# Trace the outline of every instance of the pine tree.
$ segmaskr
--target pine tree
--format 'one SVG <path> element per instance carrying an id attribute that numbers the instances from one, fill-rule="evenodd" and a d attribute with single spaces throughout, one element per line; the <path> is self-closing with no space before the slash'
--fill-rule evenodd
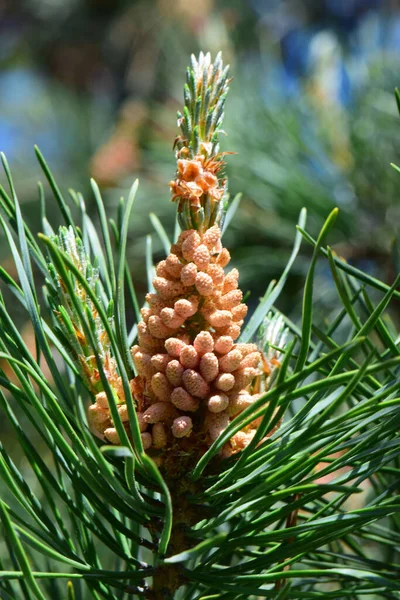
<path id="1" fill-rule="evenodd" d="M 2 214 L 0 222 L 14 260 L 17 277 L 1 266 L 0 277 L 32 323 L 36 344 L 34 354 L 28 349 L 4 297 L 0 296 L 0 405 L 24 458 L 19 466 L 2 445 L 0 451 L 2 544 L 0 582 L 0 597 L 48 600 L 121 599 L 133 598 L 194 600 L 266 598 L 400 598 L 398 567 L 400 530 L 399 509 L 400 440 L 398 435 L 400 350 L 398 334 L 389 314 L 391 302 L 399 298 L 399 276 L 391 287 L 347 264 L 323 244 L 338 214 L 333 210 L 316 240 L 305 230 L 306 210 L 301 211 L 292 254 L 279 282 L 272 282 L 245 325 L 247 307 L 239 286 L 240 272 L 227 268 L 231 256 L 222 239 L 240 199 L 230 201 L 223 164 L 229 152 L 220 152 L 219 143 L 229 79 L 221 58 L 201 54 L 197 61 L 193 56 L 184 91 L 184 111 L 177 115 L 181 133 L 175 140 L 177 170 L 169 186 L 177 206 L 178 236 L 172 244 L 158 219 L 152 220 L 166 250 L 166 258 L 153 267 L 150 253 L 147 262 L 152 286 L 141 309 L 125 255 L 137 181 L 119 208 L 117 222 L 108 219 L 98 186 L 91 181 L 97 209 L 95 221 L 87 214 L 83 197 L 74 191 L 66 202 L 39 150 L 37 155 L 65 223 L 56 233 L 46 219 L 43 187 L 39 185 L 43 230 L 38 239 L 24 221 L 7 161 L 2 159 L 11 192 L 0 189 Z M 304 238 L 315 249 L 305 283 L 301 324 L 293 324 L 275 306 Z M 323 327 L 313 319 L 313 290 L 316 265 L 321 256 L 327 262 L 338 294 L 336 314 Z M 137 320 L 129 330 L 126 315 L 129 303 Z"/>

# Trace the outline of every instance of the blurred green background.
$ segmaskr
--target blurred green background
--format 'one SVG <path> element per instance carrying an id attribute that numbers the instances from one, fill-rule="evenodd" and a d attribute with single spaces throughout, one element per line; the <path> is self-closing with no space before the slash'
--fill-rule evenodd
<path id="1" fill-rule="evenodd" d="M 394 278 L 393 247 L 400 211 L 397 200 L 398 176 L 388 164 L 400 161 L 397 129 L 400 125 L 393 90 L 399 83 L 400 1 L 394 0 L 189 0 L 0 0 L 0 149 L 7 153 L 24 211 L 35 229 L 40 229 L 36 182 L 43 177 L 34 158 L 33 145 L 38 143 L 63 191 L 71 187 L 83 193 L 89 211 L 94 207 L 88 179 L 92 175 L 101 186 L 111 217 L 134 177 L 140 177 L 140 190 L 130 229 L 129 258 L 139 296 L 142 300 L 147 286 L 144 262 L 145 237 L 152 229 L 147 213 L 154 211 L 172 234 L 175 208 L 171 202 L 168 184 L 174 173 L 172 143 L 177 132 L 176 111 L 182 104 L 182 88 L 190 52 L 221 50 L 234 78 L 227 104 L 225 128 L 228 135 L 221 140 L 221 149 L 238 153 L 227 158 L 231 195 L 243 192 L 242 204 L 232 223 L 226 241 L 241 272 L 241 286 L 250 293 L 249 304 L 255 304 L 271 279 L 279 276 L 289 256 L 299 212 L 303 205 L 308 208 L 308 230 L 315 234 L 333 206 L 340 206 L 340 218 L 330 241 L 346 260 L 389 282 Z M 304 246 L 279 307 L 291 315 L 297 312 L 311 247 Z M 316 288 L 325 309 L 334 306 L 328 272 L 322 266 Z M 51 194 L 47 191 L 48 213 L 54 224 L 59 220 Z M 162 258 L 162 247 L 154 235 L 155 259 Z M 0 257 L 5 261 L 5 246 L 0 237 Z"/>

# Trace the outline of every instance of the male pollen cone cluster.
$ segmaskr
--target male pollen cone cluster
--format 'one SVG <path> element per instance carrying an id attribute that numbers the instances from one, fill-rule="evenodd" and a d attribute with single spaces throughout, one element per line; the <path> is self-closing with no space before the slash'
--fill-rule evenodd
<path id="1" fill-rule="evenodd" d="M 224 153 L 218 153 L 217 135 L 223 119 L 223 108 L 229 82 L 219 54 L 213 65 L 209 55 L 201 54 L 198 61 L 192 56 L 192 69 L 188 71 L 188 83 L 185 87 L 185 113 L 177 118 L 183 134 L 176 141 L 177 174 L 175 180 L 170 183 L 173 201 L 177 202 L 182 232 L 167 258 L 158 264 L 153 285 L 156 292 L 146 295 L 147 306 L 141 310 L 143 320 L 138 325 L 138 344 L 131 349 L 138 376 L 131 382 L 144 448 L 162 460 L 163 452 L 172 448 L 190 453 L 196 448 L 196 455 L 205 451 L 222 433 L 233 419 L 257 398 L 258 385 L 252 385 L 258 379 L 261 356 L 256 345 L 237 343 L 247 311 L 238 283 L 238 270 L 223 271 L 230 261 L 229 251 L 222 247 L 219 223 L 224 212 L 223 197 L 226 191 L 226 181 L 220 177 Z M 222 456 L 228 456 L 244 448 L 255 434 L 259 422 L 255 421 L 232 437 L 222 450 Z M 99 429 L 110 442 L 118 443 L 117 431 L 108 422 Z M 92 409 L 93 414 L 99 411 L 98 400 Z"/>
<path id="2" fill-rule="evenodd" d="M 242 301 L 242 293 L 238 288 L 238 272 L 235 268 L 225 274 L 224 269 L 230 261 L 229 251 L 221 246 L 221 230 L 215 225 L 202 234 L 194 230 L 183 231 L 167 258 L 158 264 L 153 285 L 156 291 L 147 295 L 148 308 L 142 309 L 143 321 L 138 324 L 139 345 L 132 347 L 133 359 L 142 384 L 142 394 L 137 398 L 140 422 L 146 447 L 159 449 L 170 446 L 175 440 L 191 437 L 206 446 L 216 440 L 232 419 L 254 400 L 247 389 L 258 374 L 260 355 L 255 344 L 236 344 L 248 308 Z M 241 449 L 254 433 L 255 428 L 236 434 L 225 449 L 225 454 Z"/>
<path id="3" fill-rule="evenodd" d="M 131 383 L 137 406 L 137 413 L 145 449 L 164 450 L 179 442 L 184 450 L 195 444 L 206 448 L 219 437 L 232 419 L 252 403 L 257 396 L 251 394 L 250 386 L 258 374 L 261 357 L 256 345 L 235 343 L 240 334 L 247 307 L 242 301 L 242 293 L 238 286 L 238 270 L 234 268 L 225 274 L 224 268 L 230 261 L 229 251 L 221 246 L 221 230 L 216 224 L 202 234 L 194 230 L 183 231 L 167 258 L 158 264 L 153 285 L 156 291 L 146 296 L 148 307 L 141 309 L 143 319 L 138 325 L 138 343 L 131 350 L 138 375 Z M 225 457 L 244 448 L 254 435 L 258 423 L 254 422 L 243 431 L 237 432 L 225 446 L 222 453 Z M 104 393 L 100 393 L 91 409 L 93 413 L 106 410 Z M 109 442 L 119 443 L 115 428 L 107 427 L 101 431 Z M 122 399 L 118 409 L 127 418 L 126 406 Z"/>

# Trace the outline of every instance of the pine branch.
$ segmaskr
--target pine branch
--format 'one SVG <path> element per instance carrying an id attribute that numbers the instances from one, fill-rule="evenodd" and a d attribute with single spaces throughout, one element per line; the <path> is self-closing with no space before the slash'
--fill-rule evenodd
<path id="1" fill-rule="evenodd" d="M 176 141 L 178 170 L 173 186 L 182 231 L 174 244 L 155 215 L 151 221 L 169 256 L 154 268 L 149 243 L 148 272 L 153 289 L 140 310 L 126 257 L 129 217 L 134 207 L 135 183 L 115 222 L 109 224 L 99 190 L 93 182 L 97 214 L 90 218 L 81 195 L 71 192 L 69 205 L 62 195 L 41 153 L 37 154 L 65 222 L 56 235 L 44 215 L 39 242 L 22 215 L 10 169 L 4 160 L 11 195 L 0 189 L 1 223 L 18 275 L 0 268 L 1 280 L 34 328 L 35 348 L 27 343 L 13 318 L 13 306 L 5 295 L 0 297 L 0 409 L 7 421 L 24 460 L 13 460 L 6 439 L 0 447 L 1 518 L 4 543 L 0 560 L 0 596 L 9 599 L 120 600 L 129 596 L 156 600 L 175 598 L 183 600 L 271 598 L 399 598 L 398 566 L 400 546 L 400 442 L 398 429 L 400 378 L 400 337 L 390 309 L 398 297 L 398 277 L 391 287 L 339 259 L 325 244 L 336 213 L 331 214 L 316 241 L 305 229 L 305 210 L 300 216 L 293 252 L 279 282 L 265 284 L 266 291 L 244 328 L 245 305 L 238 285 L 238 270 L 224 271 L 230 254 L 221 242 L 225 187 L 217 138 L 221 129 L 228 78 L 219 56 L 213 66 L 209 56 L 201 55 L 188 71 L 184 113 L 179 117 L 183 135 Z M 294 323 L 275 307 L 299 251 L 302 237 L 315 248 L 306 280 L 301 324 Z M 324 261 L 337 292 L 335 310 L 320 324 L 313 311 L 317 261 Z M 138 320 L 128 334 L 124 309 L 130 301 Z M 38 285 L 38 271 L 47 278 L 44 295 Z M 226 221 L 231 219 L 238 202 L 232 202 Z"/>

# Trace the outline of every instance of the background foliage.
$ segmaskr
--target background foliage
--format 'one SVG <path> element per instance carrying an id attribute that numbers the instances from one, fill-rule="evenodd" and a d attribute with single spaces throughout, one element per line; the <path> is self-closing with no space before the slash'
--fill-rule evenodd
<path id="1" fill-rule="evenodd" d="M 20 184 L 20 197 L 32 226 L 38 228 L 35 187 L 38 176 L 32 146 L 37 143 L 50 164 L 62 190 L 72 185 L 83 193 L 90 214 L 94 204 L 88 182 L 92 174 L 102 188 L 107 209 L 114 217 L 123 191 L 137 175 L 142 183 L 137 198 L 135 219 L 130 226 L 129 265 L 135 272 L 139 297 L 144 297 L 147 280 L 143 262 L 146 236 L 149 232 L 148 202 L 172 235 L 174 214 L 167 184 L 174 172 L 171 141 L 176 135 L 175 114 L 181 103 L 182 76 L 188 55 L 204 48 L 214 54 L 221 49 L 235 74 L 226 117 L 227 142 L 238 154 L 229 160 L 231 194 L 243 193 L 240 216 L 229 237 L 230 248 L 235 245 L 235 262 L 245 267 L 246 285 L 255 301 L 264 287 L 255 271 L 261 263 L 267 279 L 279 276 L 290 249 L 292 232 L 302 205 L 309 207 L 309 225 L 315 235 L 329 210 L 337 205 L 342 209 L 333 240 L 345 258 L 388 281 L 392 275 L 391 247 L 396 219 L 396 180 L 387 163 L 400 161 L 395 131 L 397 120 L 393 91 L 397 80 L 399 6 L 392 0 L 360 0 L 337 2 L 308 0 L 231 2 L 212 0 L 204 2 L 77 0 L 27 0 L 17 3 L 6 0 L 0 14 L 2 33 L 0 149 L 5 152 Z M 289 284 L 287 301 L 283 295 L 284 309 L 299 305 L 306 263 L 300 260 Z M 321 274 L 325 290 L 330 282 Z M 154 237 L 155 252 L 162 248 Z"/>

